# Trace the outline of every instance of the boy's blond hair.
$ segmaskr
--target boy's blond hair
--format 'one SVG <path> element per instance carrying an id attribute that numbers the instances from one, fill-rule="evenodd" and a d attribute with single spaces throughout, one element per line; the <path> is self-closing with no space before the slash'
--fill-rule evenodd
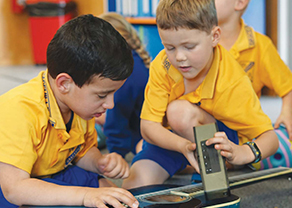
<path id="1" fill-rule="evenodd" d="M 158 5 L 156 13 L 156 21 L 159 28 L 164 30 L 171 29 L 185 28 L 192 29 L 196 29 L 204 31 L 210 33 L 213 27 L 218 25 L 217 15 L 214 0 L 161 0 Z"/>
<path id="2" fill-rule="evenodd" d="M 99 17 L 105 20 L 111 24 L 124 38 L 127 42 L 131 48 L 131 49 L 136 51 L 143 61 L 146 67 L 149 68 L 150 64 L 151 58 L 149 54 L 146 50 L 145 47 L 142 42 L 133 26 L 121 15 L 117 13 L 113 12 L 108 12 L 110 13 L 105 13 L 100 15 Z"/>

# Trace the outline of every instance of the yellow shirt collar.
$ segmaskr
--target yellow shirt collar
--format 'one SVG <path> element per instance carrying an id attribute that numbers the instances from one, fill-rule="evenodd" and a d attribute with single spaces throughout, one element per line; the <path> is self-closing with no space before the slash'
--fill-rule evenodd
<path id="1" fill-rule="evenodd" d="M 174 86 L 174 91 L 177 96 L 178 97 L 183 96 L 180 98 L 184 97 L 191 102 L 195 103 L 202 99 L 209 99 L 213 98 L 218 73 L 221 57 L 220 47 L 218 44 L 218 46 L 214 48 L 214 55 L 211 67 L 210 67 L 209 71 L 201 85 L 194 91 L 196 92 L 192 92 L 186 95 L 182 96 L 184 92 L 184 86 L 183 77 L 181 73 L 174 67 L 171 65 L 167 58 L 166 53 L 162 60 L 164 60 L 162 64 L 163 64 L 165 69 L 168 70 L 168 75 L 174 80 L 176 84 Z M 193 96 L 194 94 L 199 96 Z"/>
<path id="2" fill-rule="evenodd" d="M 246 25 L 245 24 L 242 18 L 241 21 L 241 30 L 239 36 L 234 44 L 231 48 L 230 51 L 236 59 L 240 56 L 240 52 L 248 49 L 251 48 L 255 47 L 256 42 L 254 30 L 250 27 Z"/>
<path id="3" fill-rule="evenodd" d="M 202 84 L 200 85 L 202 86 L 201 93 L 201 98 L 204 99 L 209 99 L 213 98 L 214 93 L 215 89 L 215 86 L 218 74 L 220 62 L 222 58 L 221 55 L 220 48 L 219 44 L 218 46 L 214 48 L 214 52 L 213 55 L 214 55 L 211 67 L 204 80 Z"/>
<path id="4" fill-rule="evenodd" d="M 57 129 L 65 129 L 66 131 L 66 127 L 62 116 L 58 105 L 56 100 L 49 83 L 48 76 L 48 70 L 47 70 L 43 73 L 42 78 L 44 90 L 44 96 L 49 113 L 49 121 L 54 128 Z"/>

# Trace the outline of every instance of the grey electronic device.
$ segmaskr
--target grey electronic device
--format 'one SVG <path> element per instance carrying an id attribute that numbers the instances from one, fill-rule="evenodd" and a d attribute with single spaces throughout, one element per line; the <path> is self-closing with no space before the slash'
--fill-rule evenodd
<path id="1" fill-rule="evenodd" d="M 218 127 L 216 123 L 211 123 L 213 124 L 208 124 L 200 126 L 193 127 L 196 145 L 196 150 L 194 153 L 198 160 L 203 185 L 206 199 L 211 200 L 225 197 L 230 196 L 230 190 L 228 178 L 226 170 L 225 161 L 220 152 L 220 151 L 215 149 L 213 145 L 208 146 L 204 143 L 210 138 L 213 138 L 215 133 L 218 131 Z"/>

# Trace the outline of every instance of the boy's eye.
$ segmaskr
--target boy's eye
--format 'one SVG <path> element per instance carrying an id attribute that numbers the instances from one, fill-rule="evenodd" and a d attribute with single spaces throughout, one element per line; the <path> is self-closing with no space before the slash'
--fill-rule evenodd
<path id="1" fill-rule="evenodd" d="M 107 95 L 98 95 L 99 98 L 102 99 L 106 98 Z"/>
<path id="2" fill-rule="evenodd" d="M 173 48 L 175 47 L 166 47 L 166 50 L 170 51 L 175 49 Z"/>
<path id="3" fill-rule="evenodd" d="M 188 45 L 184 47 L 187 49 L 191 49 L 195 48 L 195 45 Z"/>

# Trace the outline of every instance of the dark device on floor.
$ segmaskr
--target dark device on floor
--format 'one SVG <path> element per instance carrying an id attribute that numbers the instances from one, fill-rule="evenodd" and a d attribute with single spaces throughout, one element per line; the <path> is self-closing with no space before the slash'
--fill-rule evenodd
<path id="1" fill-rule="evenodd" d="M 216 123 L 193 127 L 196 145 L 198 147 L 194 153 L 198 160 L 203 185 L 206 199 L 211 200 L 222 198 L 230 196 L 230 190 L 228 178 L 224 158 L 221 156 L 220 151 L 215 149 L 213 145 L 207 146 L 205 143 L 208 139 L 213 138 L 215 133 L 218 131 L 218 127 Z"/>

